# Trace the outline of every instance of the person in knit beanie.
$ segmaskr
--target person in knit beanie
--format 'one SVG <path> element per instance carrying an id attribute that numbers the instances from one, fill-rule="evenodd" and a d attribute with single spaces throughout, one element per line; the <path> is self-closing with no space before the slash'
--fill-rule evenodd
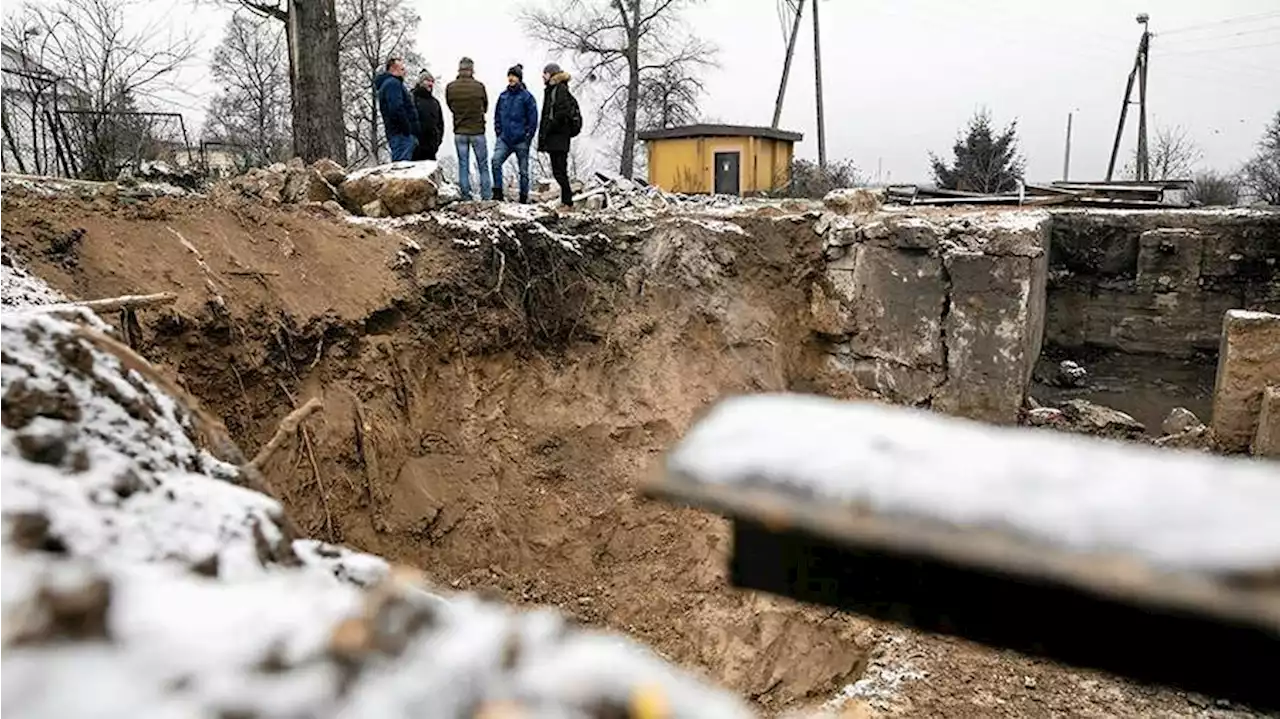
<path id="1" fill-rule="evenodd" d="M 497 100 L 494 118 L 496 140 L 492 166 L 493 186 L 493 200 L 504 200 L 504 191 L 502 175 L 503 165 L 512 153 L 516 154 L 519 174 L 519 202 L 528 203 L 531 182 L 529 166 L 529 154 L 538 126 L 538 110 L 536 100 L 523 84 L 523 65 L 517 64 L 508 69 L 507 76 L 508 86 Z"/>

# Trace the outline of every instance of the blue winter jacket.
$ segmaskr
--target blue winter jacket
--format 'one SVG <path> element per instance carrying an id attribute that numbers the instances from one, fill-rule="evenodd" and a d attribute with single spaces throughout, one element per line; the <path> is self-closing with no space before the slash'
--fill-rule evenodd
<path id="1" fill-rule="evenodd" d="M 508 146 L 531 142 L 537 133 L 538 119 L 538 111 L 535 99 L 522 82 L 514 87 L 509 86 L 501 93 L 495 107 L 494 121 L 496 134 Z"/>
<path id="2" fill-rule="evenodd" d="M 405 83 L 399 78 L 385 71 L 375 77 L 374 82 L 385 131 L 388 137 L 399 135 L 417 135 L 419 131 L 419 121 L 415 104 Z"/>

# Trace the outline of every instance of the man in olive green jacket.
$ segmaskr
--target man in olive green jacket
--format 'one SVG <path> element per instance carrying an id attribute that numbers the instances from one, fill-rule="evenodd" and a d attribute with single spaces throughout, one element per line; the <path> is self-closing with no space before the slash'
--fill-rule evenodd
<path id="1" fill-rule="evenodd" d="M 462 200 L 472 200 L 470 177 L 470 153 L 474 149 L 480 181 L 480 197 L 485 200 L 492 196 L 488 151 L 485 134 L 488 100 L 485 86 L 474 78 L 474 61 L 466 56 L 460 60 L 457 78 L 446 87 L 446 102 L 452 114 L 459 171 L 459 182 Z"/>

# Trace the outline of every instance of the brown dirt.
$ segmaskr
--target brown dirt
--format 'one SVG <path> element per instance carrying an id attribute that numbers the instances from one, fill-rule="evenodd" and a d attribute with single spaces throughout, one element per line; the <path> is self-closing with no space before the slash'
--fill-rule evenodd
<path id="1" fill-rule="evenodd" d="M 264 472 L 304 531 L 423 568 L 442 585 L 497 593 L 511 601 L 556 605 L 582 621 L 625 631 L 674 661 L 698 670 L 773 710 L 818 704 L 861 676 L 883 630 L 865 619 L 727 588 L 728 527 L 718 517 L 643 500 L 636 487 L 700 410 L 724 394 L 784 389 L 848 394 L 823 373 L 806 321 L 809 280 L 819 263 L 820 244 L 805 225 L 762 217 L 742 222 L 750 237 L 712 233 L 681 218 L 603 225 L 568 217 L 554 229 L 583 238 L 581 258 L 520 229 L 520 249 L 428 222 L 400 230 L 422 246 L 410 264 L 393 269 L 404 238 L 305 210 L 269 210 L 235 200 L 159 200 L 134 204 L 21 196 L 6 191 L 3 209 L 5 252 L 65 293 L 84 299 L 174 290 L 181 297 L 175 307 L 141 313 L 144 355 L 162 364 L 224 421 L 240 445 L 251 450 L 266 442 L 290 407 L 318 395 L 326 405 L 301 438 L 270 460 Z M 930 678 L 901 685 L 912 714 L 951 716 L 1091 714 L 1072 701 L 1076 671 L 1033 662 L 1044 687 L 1063 686 L 1061 703 L 1044 704 L 1008 682 L 1030 661 L 946 640 L 919 638 L 915 647 L 933 663 Z M 1111 714 L 1162 712 L 1166 705 L 1143 704 L 1143 690 L 1099 676 L 1099 691 L 1117 693 Z M 969 698 L 980 694 L 1006 702 L 979 706 Z M 586 240 L 602 230 L 612 239 L 607 245 Z M 453 243 L 461 237 L 480 241 L 474 250 Z M 1187 703 L 1163 689 L 1160 701 Z"/>

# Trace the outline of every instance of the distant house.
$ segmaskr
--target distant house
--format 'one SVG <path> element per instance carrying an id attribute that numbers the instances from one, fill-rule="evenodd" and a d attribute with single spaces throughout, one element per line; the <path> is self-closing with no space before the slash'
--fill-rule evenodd
<path id="1" fill-rule="evenodd" d="M 788 183 L 794 143 L 803 139 L 801 134 L 772 128 L 709 124 L 699 124 L 658 130 L 642 131 L 638 136 L 648 147 L 648 183 L 668 191 L 693 194 L 702 193 L 738 195 L 763 193 L 785 187 Z"/>
<path id="2" fill-rule="evenodd" d="M 59 152 L 65 157 L 70 148 L 60 147 L 53 130 L 57 118 L 55 110 L 83 101 L 84 92 L 25 54 L 22 50 L 4 42 L 0 47 L 0 66 L 3 70 L 3 171 L 43 174 L 58 174 Z"/>

